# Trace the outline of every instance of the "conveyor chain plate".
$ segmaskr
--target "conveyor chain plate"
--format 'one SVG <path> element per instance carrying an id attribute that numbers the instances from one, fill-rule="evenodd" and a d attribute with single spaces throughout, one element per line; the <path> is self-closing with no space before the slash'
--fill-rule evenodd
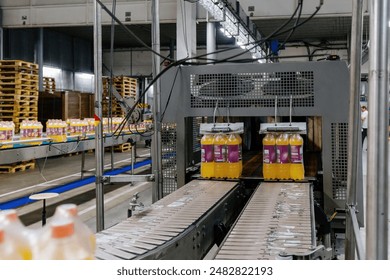
<path id="1" fill-rule="evenodd" d="M 210 181 L 206 180 L 196 180 L 189 183 L 147 208 L 124 221 L 108 229 L 102 231 L 96 234 L 97 248 L 95 256 L 99 259 L 132 259 L 139 258 L 151 250 L 157 249 L 161 246 L 179 237 L 183 232 L 197 221 L 238 184 L 234 182 Z"/>
<path id="2" fill-rule="evenodd" d="M 261 183 L 250 200 L 236 223 L 221 246 L 215 259 L 275 259 L 279 253 L 284 252 L 291 254 L 295 254 L 304 253 L 312 250 L 315 243 L 313 239 L 312 220 L 311 195 L 310 184 L 306 183 Z"/>

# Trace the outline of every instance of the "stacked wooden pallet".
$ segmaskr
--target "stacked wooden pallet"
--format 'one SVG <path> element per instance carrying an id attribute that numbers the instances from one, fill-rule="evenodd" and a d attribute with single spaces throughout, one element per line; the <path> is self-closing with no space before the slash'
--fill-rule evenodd
<path id="1" fill-rule="evenodd" d="M 17 60 L 0 60 L 0 121 L 13 121 L 15 124 L 15 132 L 19 132 L 19 126 L 23 120 L 38 120 L 38 94 L 39 96 L 38 88 L 38 65 L 33 63 Z"/>
<path id="2" fill-rule="evenodd" d="M 118 76 L 113 78 L 113 82 L 112 85 L 116 90 L 122 97 L 129 96 L 136 96 L 137 88 L 137 81 L 135 78 L 131 78 L 123 76 Z M 107 117 L 109 113 L 109 100 L 110 92 L 109 88 L 110 82 L 110 77 L 103 77 L 103 117 Z M 112 110 L 112 117 L 123 117 L 124 113 L 120 105 L 117 101 L 115 97 L 113 97 L 111 106 Z"/>
<path id="3" fill-rule="evenodd" d="M 24 171 L 30 169 L 34 169 L 35 167 L 35 160 L 31 160 L 29 161 L 21 162 L 5 165 L 0 165 L 0 173 L 14 173 L 20 171 Z"/>
<path id="4" fill-rule="evenodd" d="M 55 79 L 56 78 L 48 77 L 43 77 L 43 91 L 47 93 L 54 94 L 56 90 Z"/>

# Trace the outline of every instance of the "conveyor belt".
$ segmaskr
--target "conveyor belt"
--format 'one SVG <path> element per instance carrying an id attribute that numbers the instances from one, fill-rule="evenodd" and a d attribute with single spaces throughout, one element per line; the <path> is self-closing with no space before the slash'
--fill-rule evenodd
<path id="1" fill-rule="evenodd" d="M 275 259 L 279 253 L 284 252 L 291 255 L 298 254 L 303 254 L 315 248 L 314 225 L 312 206 L 312 191 L 309 183 L 286 183 L 276 182 L 274 183 L 261 183 L 255 192 L 232 229 L 224 241 L 216 255 L 216 259 Z"/>
<path id="2" fill-rule="evenodd" d="M 242 207 L 246 201 L 237 198 L 238 183 L 234 182 L 211 181 L 205 180 L 194 180 L 166 197 L 157 202 L 147 209 L 108 229 L 96 234 L 97 248 L 95 256 L 99 259 L 140 259 L 149 258 L 183 259 L 194 258 L 206 254 L 205 250 L 214 244 L 213 240 L 209 240 L 213 233 L 215 223 L 219 220 L 223 221 L 230 215 L 226 213 L 230 208 L 233 213 L 237 206 L 237 202 L 241 201 Z M 238 216 L 237 212 L 232 221 Z"/>

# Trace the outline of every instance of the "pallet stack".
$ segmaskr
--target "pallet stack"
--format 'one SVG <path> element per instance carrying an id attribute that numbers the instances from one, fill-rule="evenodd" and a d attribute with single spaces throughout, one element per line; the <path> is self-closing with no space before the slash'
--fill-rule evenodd
<path id="1" fill-rule="evenodd" d="M 38 94 L 39 96 L 38 87 L 39 80 L 38 71 L 38 65 L 33 63 L 17 60 L 0 60 L 0 121 L 13 121 L 15 125 L 15 132 L 18 133 L 20 125 L 23 120 L 38 120 Z"/>
<path id="2" fill-rule="evenodd" d="M 48 77 L 43 77 L 43 90 L 45 93 L 54 94 L 56 90 L 55 79 L 56 78 Z"/>
<path id="3" fill-rule="evenodd" d="M 113 85 L 117 91 L 122 97 L 129 96 L 136 96 L 137 88 L 137 81 L 135 78 L 131 78 L 123 76 L 118 76 L 113 78 Z M 110 77 L 103 77 L 103 116 L 108 118 L 109 108 L 109 89 Z M 117 101 L 115 97 L 112 98 L 112 117 L 124 117 L 124 113 L 122 109 Z"/>

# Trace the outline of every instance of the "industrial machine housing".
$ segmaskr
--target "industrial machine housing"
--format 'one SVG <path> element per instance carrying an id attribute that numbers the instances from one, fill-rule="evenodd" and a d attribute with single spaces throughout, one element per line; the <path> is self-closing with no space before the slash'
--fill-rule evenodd
<path id="1" fill-rule="evenodd" d="M 342 240 L 345 229 L 345 216 L 347 189 L 348 110 L 349 90 L 347 65 L 340 61 L 323 61 L 319 62 L 304 62 L 257 64 L 237 64 L 206 66 L 182 66 L 174 68 L 167 73 L 161 83 L 162 99 L 161 104 L 165 105 L 163 122 L 161 126 L 162 138 L 162 193 L 168 200 L 159 203 L 169 208 L 170 194 L 174 195 L 181 186 L 197 188 L 209 182 L 210 187 L 216 187 L 215 183 L 207 181 L 203 184 L 198 180 L 192 181 L 191 172 L 199 161 L 199 126 L 202 121 L 213 118 L 217 109 L 225 110 L 230 117 L 257 118 L 262 117 L 262 121 L 270 121 L 275 114 L 275 100 L 277 100 L 277 116 L 283 120 L 292 115 L 292 119 L 308 123 L 306 142 L 305 168 L 307 172 L 304 182 L 295 183 L 278 181 L 264 183 L 260 173 L 240 178 L 236 183 L 240 190 L 232 192 L 236 200 L 243 200 L 245 204 L 248 198 L 242 190 L 247 185 L 259 185 L 253 193 L 257 197 L 265 196 L 268 188 L 289 193 L 288 188 L 294 188 L 298 184 L 311 190 L 304 192 L 311 206 L 301 211 L 309 211 L 307 220 L 314 216 L 319 217 L 318 211 L 322 212 L 323 219 L 331 225 L 331 245 L 322 240 L 323 244 L 333 248 L 333 257 Z M 168 234 L 159 231 L 155 223 L 147 228 L 155 228 L 160 235 L 175 237 L 163 246 L 161 251 L 153 247 L 153 253 L 136 253 L 122 257 L 119 248 L 108 248 L 113 245 L 107 235 L 121 233 L 131 228 L 124 224 L 98 234 L 97 242 L 102 242 L 104 248 L 100 248 L 97 255 L 101 258 L 111 258 L 116 255 L 123 258 L 203 258 L 215 240 L 218 226 L 221 222 L 233 232 L 235 226 L 239 227 L 240 221 L 245 215 L 237 213 L 237 208 L 229 206 L 218 216 L 214 211 L 221 212 L 219 203 L 215 207 L 205 208 L 201 221 L 195 222 L 192 231 L 188 228 L 181 234 L 182 227 L 186 228 L 179 220 L 170 227 L 164 221 L 162 225 Z M 315 242 L 311 238 L 307 258 L 329 258 L 329 254 L 315 254 Z M 362 194 L 362 180 L 358 179 L 358 205 L 363 205 Z M 249 223 L 257 223 L 257 228 L 268 227 L 260 218 Z M 259 127 L 245 127 L 244 135 L 250 128 L 252 133 L 259 133 Z M 189 254 L 182 244 L 189 242 L 194 254 Z M 363 211 L 359 208 L 358 222 L 363 226 Z M 207 242 L 201 242 L 196 238 L 201 233 Z M 315 236 L 315 228 L 311 227 L 312 232 L 307 234 L 309 238 Z M 233 224 L 226 221 L 238 216 L 238 220 Z M 314 140 L 308 136 L 313 134 L 314 129 L 318 138 Z M 244 249 L 237 257 L 245 259 Z M 154 232 L 153 236 L 161 241 L 162 237 Z M 247 258 L 263 258 L 257 254 Z M 184 194 L 192 194 L 195 190 L 189 190 Z M 153 242 L 146 235 L 142 238 Z M 229 241 L 229 232 L 224 241 Z M 214 221 L 206 221 L 208 216 Z M 209 229 L 214 222 L 214 230 Z M 132 229 L 140 224 L 134 223 Z M 302 224 L 297 220 L 297 227 Z M 251 209 L 250 202 L 246 207 Z M 290 106 L 292 100 L 292 112 Z M 180 205 L 184 203 L 182 198 Z M 187 213 L 188 209 L 182 212 Z"/>

